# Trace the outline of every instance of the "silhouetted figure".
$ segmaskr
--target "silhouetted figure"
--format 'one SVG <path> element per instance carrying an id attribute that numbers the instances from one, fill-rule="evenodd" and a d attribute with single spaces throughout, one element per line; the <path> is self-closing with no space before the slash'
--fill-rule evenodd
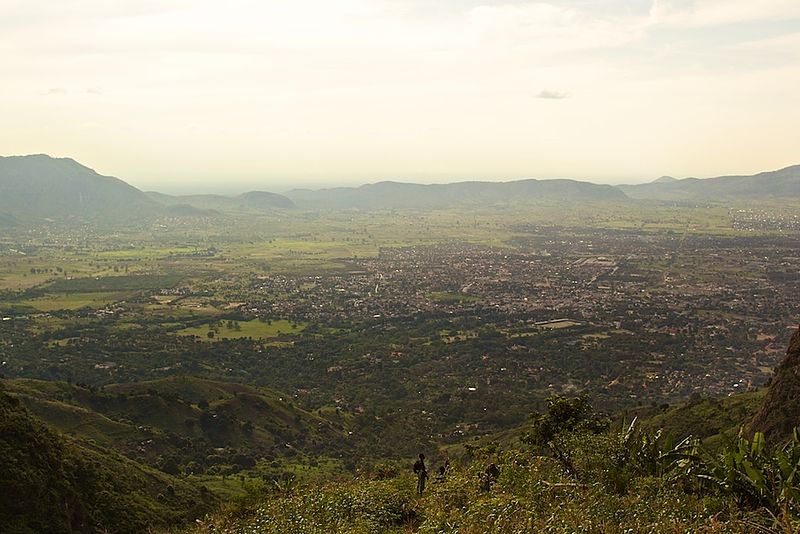
<path id="1" fill-rule="evenodd" d="M 494 463 L 490 463 L 486 468 L 484 475 L 484 491 L 491 491 L 491 487 L 497 480 L 499 476 L 500 472 L 499 468 Z"/>
<path id="2" fill-rule="evenodd" d="M 449 467 L 450 463 L 447 459 L 444 464 L 438 469 L 437 481 L 439 482 L 443 482 L 445 480 L 448 469 L 449 471 Z"/>
<path id="3" fill-rule="evenodd" d="M 417 484 L 417 490 L 418 494 L 422 494 L 425 488 L 425 484 L 428 477 L 426 467 L 424 462 L 425 458 L 424 454 L 419 454 L 419 459 L 414 463 L 413 470 L 415 474 L 417 474 L 418 479 Z"/>
<path id="4" fill-rule="evenodd" d="M 440 466 L 438 470 L 438 473 L 436 479 L 437 482 L 442 482 L 443 480 L 444 482 L 446 469 L 445 466 Z"/>

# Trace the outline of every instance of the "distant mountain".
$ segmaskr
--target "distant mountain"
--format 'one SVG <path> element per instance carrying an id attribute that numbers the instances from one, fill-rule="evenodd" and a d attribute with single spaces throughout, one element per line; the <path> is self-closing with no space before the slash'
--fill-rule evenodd
<path id="1" fill-rule="evenodd" d="M 618 186 L 620 190 L 630 197 L 636 199 L 681 200 L 696 200 L 733 198 L 800 197 L 800 164 L 775 171 L 765 172 L 749 176 L 725 176 L 705 179 L 689 178 L 678 180 L 668 177 L 662 177 L 648 184 Z"/>
<path id="2" fill-rule="evenodd" d="M 428 209 L 452 207 L 462 205 L 482 205 L 540 199 L 583 200 L 625 200 L 625 195 L 615 187 L 571 180 L 538 180 L 530 179 L 507 182 L 482 182 L 478 181 L 427 185 L 386 181 L 362 186 L 314 190 L 293 190 L 285 195 L 301 207 L 314 208 L 345 209 L 349 208 L 366 209 L 418 208 Z"/>
<path id="3" fill-rule="evenodd" d="M 650 183 L 672 183 L 677 181 L 679 180 L 671 176 L 662 176 Z"/>
<path id="4" fill-rule="evenodd" d="M 103 176 L 69 158 L 53 158 L 46 155 L 0 157 L 0 219 L 12 218 L 22 221 L 50 218 L 74 217 L 128 219 L 140 218 L 156 212 L 159 206 L 136 188 L 114 177 Z"/>
<path id="5" fill-rule="evenodd" d="M 279 208 L 286 209 L 295 208 L 296 206 L 292 200 L 285 196 L 273 193 L 258 191 L 252 191 L 240 195 L 237 199 L 244 205 L 257 209 L 270 209 Z"/>
<path id="6" fill-rule="evenodd" d="M 208 213 L 213 212 L 262 212 L 268 212 L 277 209 L 290 209 L 297 208 L 293 201 L 285 196 L 273 193 L 260 191 L 253 191 L 236 196 L 229 196 L 208 194 L 202 195 L 186 195 L 176 196 L 153 192 L 146 193 L 149 198 L 164 206 L 172 208 L 176 206 L 190 206 L 199 210 L 204 210 Z"/>
<path id="7" fill-rule="evenodd" d="M 223 212 L 260 212 L 294 207 L 293 202 L 284 196 L 266 192 L 254 191 L 235 197 L 215 195 L 172 196 L 159 193 L 145 193 L 117 178 L 102 175 L 70 158 L 55 158 L 42 154 L 38 155 L 0 157 L 0 227 L 10 227 L 18 223 L 49 219 L 76 218 L 123 222 L 146 219 L 157 216 L 190 217 L 214 217 Z"/>

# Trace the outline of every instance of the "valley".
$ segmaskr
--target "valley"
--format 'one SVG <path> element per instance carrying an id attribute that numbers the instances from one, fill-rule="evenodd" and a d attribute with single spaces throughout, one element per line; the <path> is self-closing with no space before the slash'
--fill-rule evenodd
<path id="1" fill-rule="evenodd" d="M 121 531 L 182 524 L 224 504 L 293 495 L 292 488 L 341 483 L 347 484 L 389 476 L 390 497 L 379 482 L 363 497 L 381 508 L 385 497 L 403 501 L 403 465 L 423 450 L 438 462 L 508 461 L 527 450 L 531 417 L 561 399 L 591 399 L 591 407 L 618 426 L 628 417 L 642 418 L 642 431 L 692 436 L 717 449 L 756 411 L 797 323 L 800 264 L 796 203 L 791 198 L 742 201 L 632 199 L 613 193 L 606 198 L 518 196 L 477 205 L 471 196 L 489 186 L 436 189 L 430 207 L 390 207 L 385 197 L 373 209 L 300 207 L 313 193 L 293 197 L 294 203 L 264 193 L 235 197 L 146 195 L 150 207 L 138 217 L 74 214 L 28 220 L 18 213 L 0 236 L 0 392 L 11 416 L 31 423 L 25 439 L 53 442 L 78 509 L 113 515 L 126 485 L 151 477 L 140 506 L 159 509 L 150 522 L 141 514 Z M 392 184 L 336 192 L 342 202 L 369 202 L 377 194 L 417 191 Z M 564 476 L 546 455 L 536 461 L 552 481 Z M 91 483 L 110 488 L 108 501 L 95 501 Z M 114 486 L 107 473 L 121 468 L 130 482 Z M 91 485 L 70 472 L 76 465 L 90 473 Z M 453 189 L 467 195 L 462 203 L 446 197 Z M 71 463 L 91 451 L 94 464 Z M 401 513 L 392 521 L 418 521 Z M 341 498 L 322 490 L 319 499 Z"/>
<path id="2" fill-rule="evenodd" d="M 230 217 L 225 225 L 200 220 L 164 230 L 168 221 L 156 219 L 148 229 L 108 234 L 51 226 L 4 235 L 0 260 L 2 371 L 6 378 L 55 380 L 105 390 L 125 384 L 188 376 L 276 389 L 299 408 L 349 432 L 348 446 L 332 455 L 338 459 L 404 457 L 419 449 L 484 435 L 524 423 L 528 413 L 554 394 L 590 393 L 596 405 L 606 411 L 679 402 L 693 395 L 720 396 L 756 389 L 768 383 L 792 329 L 797 311 L 792 298 L 800 285 L 799 238 L 789 230 L 738 230 L 726 211 L 714 205 L 693 207 L 662 206 L 637 226 L 607 223 L 618 204 L 588 204 L 575 214 L 582 224 L 555 226 L 542 223 L 557 206 L 545 203 L 507 211 L 484 209 L 468 217 L 461 211 L 277 212 L 259 219 Z"/>

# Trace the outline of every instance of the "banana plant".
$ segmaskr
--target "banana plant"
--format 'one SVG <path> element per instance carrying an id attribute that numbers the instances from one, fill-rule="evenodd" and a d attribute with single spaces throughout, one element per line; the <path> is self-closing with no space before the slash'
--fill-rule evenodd
<path id="1" fill-rule="evenodd" d="M 763 433 L 758 432 L 748 441 L 742 428 L 736 440 L 730 443 L 716 457 L 706 452 L 700 461 L 698 477 L 734 497 L 740 505 L 753 507 L 762 506 L 774 514 L 783 514 L 800 506 L 800 444 L 800 433 L 795 429 L 791 440 L 782 448 L 769 450 Z"/>
<path id="2" fill-rule="evenodd" d="M 662 477 L 670 475 L 679 468 L 688 468 L 697 454 L 697 440 L 690 436 L 676 443 L 674 436 L 670 435 L 662 439 L 662 429 L 652 433 L 646 432 L 638 425 L 635 417 L 629 425 L 624 424 L 618 438 L 618 449 L 624 457 L 620 463 L 630 464 L 642 475 Z"/>

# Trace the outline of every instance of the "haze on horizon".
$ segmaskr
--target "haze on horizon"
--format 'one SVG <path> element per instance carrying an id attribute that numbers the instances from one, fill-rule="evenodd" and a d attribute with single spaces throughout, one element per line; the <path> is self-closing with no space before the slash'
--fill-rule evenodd
<path id="1" fill-rule="evenodd" d="M 565 177 L 608 183 L 649 181 L 664 173 L 679 177 L 753 173 L 799 163 L 796 126 L 800 121 L 800 3 L 795 0 L 595 0 L 566 1 L 424 0 L 341 0 L 201 1 L 0 0 L 0 66 L 4 75 L 0 90 L 0 155 L 39 153 L 69 157 L 142 188 L 171 192 L 186 188 L 197 191 L 219 187 L 281 189 L 297 186 L 349 185 L 387 179 L 423 182 Z"/>

